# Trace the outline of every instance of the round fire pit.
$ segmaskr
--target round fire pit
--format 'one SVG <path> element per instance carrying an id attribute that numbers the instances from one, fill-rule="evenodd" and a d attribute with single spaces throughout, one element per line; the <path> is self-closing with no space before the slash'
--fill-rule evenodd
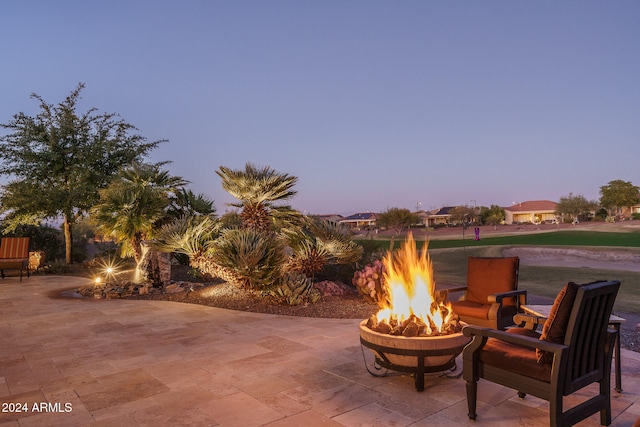
<path id="1" fill-rule="evenodd" d="M 415 377 L 415 386 L 418 391 L 424 391 L 424 374 L 443 371 L 452 369 L 456 367 L 455 359 L 472 338 L 463 336 L 462 332 L 445 335 L 422 337 L 412 337 L 396 336 L 377 332 L 367 328 L 367 320 L 363 320 L 360 324 L 360 341 L 362 345 L 370 349 L 374 353 L 376 365 L 395 371 L 413 373 Z M 367 368 L 372 375 L 376 375 L 368 367 Z"/>

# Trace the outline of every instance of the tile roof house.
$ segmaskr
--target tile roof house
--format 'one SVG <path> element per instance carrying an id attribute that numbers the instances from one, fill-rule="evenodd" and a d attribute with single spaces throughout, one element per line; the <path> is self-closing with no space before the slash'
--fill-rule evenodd
<path id="1" fill-rule="evenodd" d="M 640 205 L 635 205 L 633 206 L 622 209 L 621 215 L 625 218 L 628 219 L 632 219 L 634 215 L 640 215 Z M 640 198 L 640 193 L 639 196 Z"/>
<path id="2" fill-rule="evenodd" d="M 557 203 L 549 200 L 540 200 L 536 201 L 528 201 L 517 203 L 512 206 L 503 208 L 505 211 L 505 224 L 530 223 L 539 223 L 551 221 L 555 221 L 556 219 L 555 210 L 556 212 Z"/>
<path id="3" fill-rule="evenodd" d="M 428 226 L 430 213 L 422 210 L 414 213 L 420 220 L 419 223 L 421 225 Z"/>
<path id="4" fill-rule="evenodd" d="M 375 213 L 367 212 L 369 213 L 357 213 L 349 216 L 339 221 L 339 223 L 349 226 L 353 228 L 359 228 L 371 226 L 376 226 L 377 217 Z"/>
<path id="5" fill-rule="evenodd" d="M 341 215 L 337 214 L 323 214 L 319 215 L 313 215 L 320 219 L 337 223 L 341 221 L 341 220 L 345 218 Z"/>
<path id="6" fill-rule="evenodd" d="M 440 225 L 449 223 L 451 218 L 451 211 L 456 207 L 443 207 L 438 210 L 432 211 L 429 215 L 428 222 L 429 222 L 428 226 Z"/>

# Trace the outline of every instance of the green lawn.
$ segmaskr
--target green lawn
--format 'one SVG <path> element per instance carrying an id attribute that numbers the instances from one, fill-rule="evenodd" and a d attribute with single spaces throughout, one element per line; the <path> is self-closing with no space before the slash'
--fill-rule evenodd
<path id="1" fill-rule="evenodd" d="M 640 273 L 635 272 L 582 268 L 527 266 L 520 266 L 519 289 L 525 289 L 531 294 L 554 298 L 568 280 L 578 283 L 585 283 L 597 280 L 618 280 L 622 282 L 615 306 L 615 311 L 627 313 L 640 314 Z M 492 247 L 474 248 L 438 249 L 430 251 L 436 282 L 448 282 L 465 283 L 466 277 L 466 256 L 500 256 L 504 246 L 494 246 Z"/>
<path id="2" fill-rule="evenodd" d="M 436 282 L 451 282 L 464 283 L 466 279 L 466 257 L 471 256 L 501 256 L 502 250 L 509 246 L 529 245 L 534 246 L 573 246 L 611 248 L 622 251 L 624 247 L 633 248 L 640 248 L 640 233 L 627 232 L 623 233 L 580 231 L 557 232 L 497 237 L 483 239 L 479 241 L 469 240 L 434 240 L 429 243 L 429 252 L 433 263 Z M 554 298 L 567 281 L 582 283 L 604 279 L 622 281 L 614 310 L 618 312 L 640 314 L 640 273 L 634 272 L 583 268 L 520 266 L 519 289 L 525 289 L 532 294 Z M 367 246 L 373 245 L 385 250 L 389 248 L 389 240 L 367 241 Z M 399 247 L 400 239 L 396 239 L 395 248 Z M 422 247 L 424 243 L 419 241 L 417 246 Z"/>
<path id="3" fill-rule="evenodd" d="M 640 247 L 640 232 L 620 232 L 574 231 L 558 231 L 556 232 L 546 232 L 533 234 L 513 235 L 484 238 L 478 241 L 474 240 L 471 236 L 467 239 L 439 240 L 430 240 L 429 249 L 465 247 L 476 247 L 500 245 L 571 246 L 601 246 L 624 247 Z M 369 241 L 383 249 L 388 249 L 390 243 L 389 238 Z M 425 243 L 422 239 L 417 241 L 419 249 Z M 395 247 L 398 247 L 400 239 L 396 239 Z"/>

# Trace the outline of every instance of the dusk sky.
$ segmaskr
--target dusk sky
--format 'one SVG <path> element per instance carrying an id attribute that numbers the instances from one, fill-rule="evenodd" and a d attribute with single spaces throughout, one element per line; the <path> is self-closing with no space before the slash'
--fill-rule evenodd
<path id="1" fill-rule="evenodd" d="M 247 161 L 299 177 L 296 196 L 290 203 L 298 210 L 318 214 L 382 211 L 392 207 L 431 209 L 452 205 L 509 206 L 515 202 L 547 199 L 556 201 L 571 193 L 598 200 L 600 187 L 617 178 L 640 186 L 640 1 L 377 1 L 373 0 L 263 1 L 63 1 L 0 0 L 0 123 L 7 123 L 18 112 L 36 116 L 39 104 L 29 96 L 35 92 L 54 105 L 60 102 L 81 82 L 86 83 L 80 113 L 93 106 L 101 112 L 118 113 L 150 140 L 169 139 L 154 152 L 149 161 L 170 160 L 169 171 L 192 182 L 188 187 L 213 199 L 220 215 L 232 199 L 222 188 L 215 171 L 220 165 L 242 169 Z"/>

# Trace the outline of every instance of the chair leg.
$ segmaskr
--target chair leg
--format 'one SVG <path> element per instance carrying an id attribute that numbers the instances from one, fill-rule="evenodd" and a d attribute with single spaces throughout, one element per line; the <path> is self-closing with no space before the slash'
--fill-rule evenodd
<path id="1" fill-rule="evenodd" d="M 610 426 L 612 416 L 610 394 L 610 383 L 609 376 L 605 376 L 605 378 L 599 383 L 600 389 L 600 394 L 606 397 L 605 403 L 605 407 L 600 410 L 600 419 L 601 425 L 606 426 Z"/>
<path id="2" fill-rule="evenodd" d="M 476 412 L 477 392 L 477 381 L 466 381 L 466 388 L 468 408 L 468 417 L 472 420 L 476 420 L 477 416 Z"/>
<path id="3" fill-rule="evenodd" d="M 550 408 L 549 407 L 550 417 L 550 427 L 555 427 L 562 426 L 563 420 L 563 399 L 562 394 L 555 391 L 552 395 L 549 400 Z"/>

